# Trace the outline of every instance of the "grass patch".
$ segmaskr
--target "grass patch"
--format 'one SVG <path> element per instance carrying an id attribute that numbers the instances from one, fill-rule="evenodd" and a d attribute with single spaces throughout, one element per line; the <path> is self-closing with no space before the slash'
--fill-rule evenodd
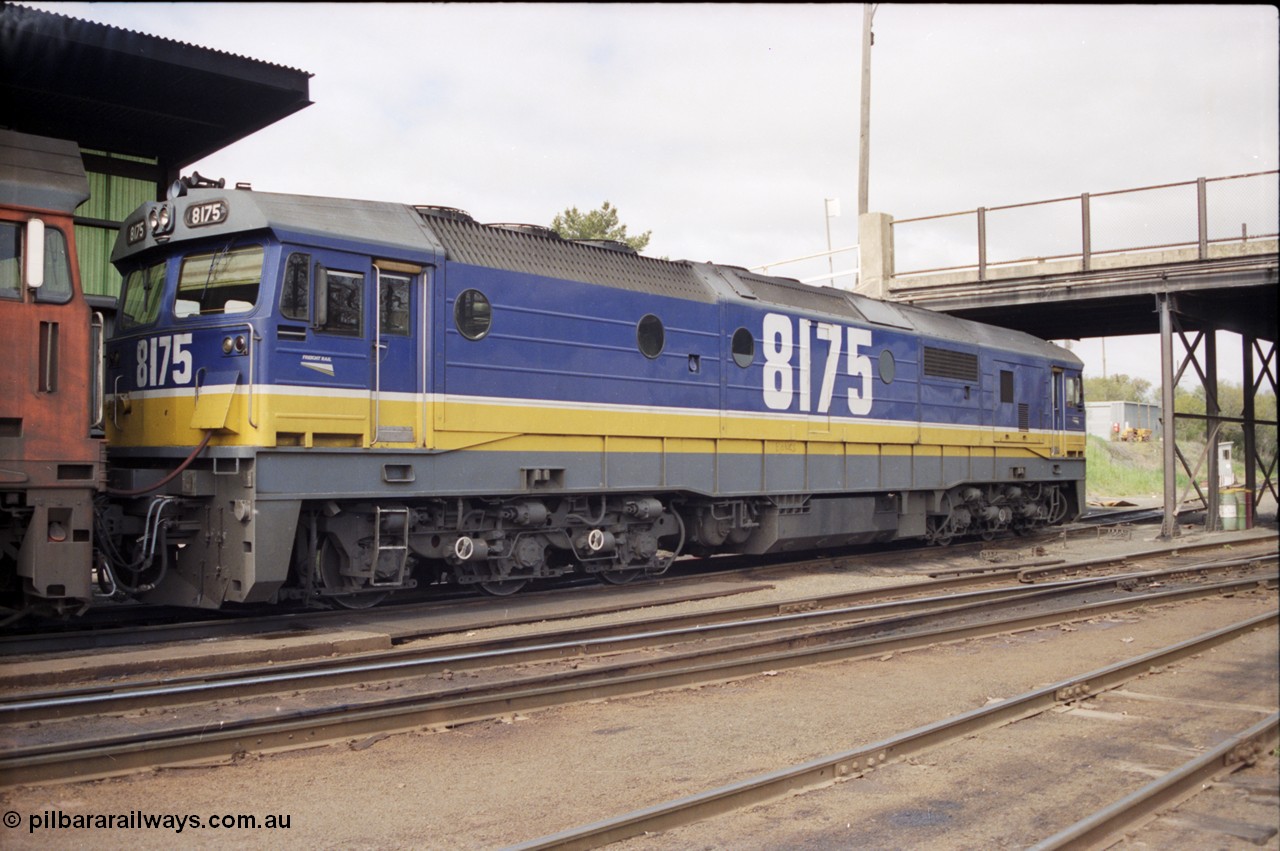
<path id="1" fill-rule="evenodd" d="M 1163 480 L 1161 451 L 1159 442 L 1141 443 L 1114 442 L 1090 435 L 1087 440 L 1086 457 L 1086 489 L 1090 499 L 1129 497 L 1160 498 L 1163 492 Z"/>
<path id="2" fill-rule="evenodd" d="M 1113 441 L 1088 435 L 1086 451 L 1086 490 L 1089 499 L 1094 501 L 1121 497 L 1161 499 L 1163 494 L 1162 442 L 1130 443 Z M 1179 448 L 1193 465 L 1203 450 L 1203 444 L 1182 443 Z M 1189 478 L 1179 461 L 1176 465 L 1177 492 L 1181 496 L 1188 486 Z M 1244 482 L 1244 465 L 1238 460 L 1233 458 L 1232 465 L 1236 481 Z M 1207 467 L 1202 464 L 1199 475 L 1202 489 L 1207 487 L 1206 479 Z M 1188 490 L 1187 499 L 1196 499 L 1195 490 Z"/>

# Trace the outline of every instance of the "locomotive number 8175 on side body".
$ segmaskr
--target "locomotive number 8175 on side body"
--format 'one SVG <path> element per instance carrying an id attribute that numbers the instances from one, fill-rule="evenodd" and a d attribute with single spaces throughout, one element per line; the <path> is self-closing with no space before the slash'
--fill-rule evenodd
<path id="1" fill-rule="evenodd" d="M 1027 335 L 728 266 L 647 258 L 611 244 L 568 241 L 532 226 L 480 225 L 459 210 L 193 186 L 170 200 L 141 207 L 124 225 L 112 259 L 126 278 L 106 359 L 106 422 L 114 500 L 102 527 L 114 531 L 107 549 L 118 586 L 148 601 L 202 607 L 298 599 L 367 606 L 393 592 L 444 579 L 506 594 L 532 579 L 579 571 L 616 581 L 663 571 L 681 554 L 802 550 L 865 542 L 1018 532 L 1077 516 L 1083 504 L 1084 432 L 1079 360 L 1067 350 Z"/>

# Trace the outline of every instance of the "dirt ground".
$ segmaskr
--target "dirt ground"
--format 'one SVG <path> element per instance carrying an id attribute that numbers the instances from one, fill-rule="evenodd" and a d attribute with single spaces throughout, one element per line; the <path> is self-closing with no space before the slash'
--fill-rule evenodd
<path id="1" fill-rule="evenodd" d="M 424 731 L 273 755 L 251 755 L 226 765 L 172 769 L 108 780 L 0 792 L 6 823 L 0 837 L 6 848 L 86 847 L 131 849 L 245 846 L 369 849 L 414 848 L 462 849 L 502 847 L 873 741 L 1214 629 L 1275 608 L 1275 593 L 1259 593 L 1152 608 L 1138 613 L 856 662 L 836 663 L 688 689 L 565 707 L 437 732 Z M 763 825 L 790 827 L 841 816 L 817 803 L 819 791 L 671 834 L 631 840 L 626 848 L 687 848 L 851 847 L 861 845 L 856 825 L 808 838 L 794 831 L 770 832 Z M 977 765 L 965 784 L 934 768 L 940 758 L 896 765 L 835 789 L 865 791 L 887 784 L 916 796 L 901 808 L 901 819 L 929 822 L 976 797 L 993 797 L 1017 772 L 984 777 Z M 885 578 L 835 570 L 774 583 L 778 598 L 884 583 Z M 1241 641 L 1242 665 L 1274 671 L 1275 644 L 1273 636 Z M 1280 701 L 1273 672 L 1265 675 L 1248 702 L 1275 708 Z M 213 828 L 211 816 L 255 816 L 259 827 Z M 939 833 L 930 847 L 976 847 L 977 837 Z M 1086 541 L 1068 543 L 1069 556 L 1083 558 L 1117 544 Z M 892 847 L 895 835 L 892 821 L 876 825 L 874 847 Z M 124 822 L 125 827 L 75 827 L 109 814 Z M 1005 836 L 999 823 L 990 826 L 980 845 Z M 142 817 L 162 817 L 158 827 L 132 827 Z M 1023 845 L 1011 825 L 1007 844 Z M 288 828 L 264 827 L 273 815 Z M 1152 541 L 1134 540 L 1133 549 L 1153 546 Z M 178 834 L 178 816 L 188 816 Z"/>

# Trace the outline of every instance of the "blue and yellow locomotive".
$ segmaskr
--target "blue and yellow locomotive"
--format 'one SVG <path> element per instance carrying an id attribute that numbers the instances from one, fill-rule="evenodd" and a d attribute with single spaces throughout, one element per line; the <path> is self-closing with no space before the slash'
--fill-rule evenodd
<path id="1" fill-rule="evenodd" d="M 1078 516 L 1084 497 L 1084 417 L 1079 360 L 1067 350 L 1024 334 L 721 265 L 648 258 L 615 244 L 564 240 L 540 227 L 480 224 L 457 209 L 264 193 L 187 180 L 181 191 L 136 211 L 122 227 L 113 258 L 125 279 L 106 365 L 106 420 L 114 504 L 102 524 L 116 544 L 109 554 L 119 586 L 147 601 L 200 607 L 297 599 L 361 606 L 427 582 L 472 583 L 502 595 L 532 580 L 578 570 L 615 582 L 664 571 L 680 554 L 763 553 L 909 538 L 945 543 L 956 536 L 1026 530 Z"/>

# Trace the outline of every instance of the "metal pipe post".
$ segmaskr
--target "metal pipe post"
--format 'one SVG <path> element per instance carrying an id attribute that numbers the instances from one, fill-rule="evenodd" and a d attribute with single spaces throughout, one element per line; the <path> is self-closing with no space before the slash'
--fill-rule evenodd
<path id="1" fill-rule="evenodd" d="M 872 26 L 874 11 L 874 4 L 864 3 L 863 9 L 860 127 L 858 211 L 860 217 L 869 211 L 869 167 L 871 67 L 871 48 L 873 43 Z"/>
<path id="2" fill-rule="evenodd" d="M 1245 474 L 1244 487 L 1255 504 L 1260 495 L 1257 488 L 1257 464 L 1255 391 L 1254 352 L 1255 340 L 1252 336 L 1242 335 L 1241 340 L 1242 345 L 1243 409 L 1242 413 L 1243 447 Z"/>
<path id="3" fill-rule="evenodd" d="M 1219 510 L 1220 502 L 1220 468 L 1218 452 L 1218 445 L 1221 422 L 1218 418 L 1221 412 L 1218 395 L 1216 340 L 1216 329 L 1210 328 L 1205 331 L 1205 368 L 1204 383 L 1206 407 L 1207 477 L 1208 476 L 1205 525 L 1206 531 L 1216 531 L 1221 529 Z"/>
<path id="4" fill-rule="evenodd" d="M 1176 438 L 1173 349 L 1172 316 L 1171 294 L 1161 292 L 1157 297 L 1159 316 L 1161 359 L 1161 401 L 1163 480 L 1163 518 L 1159 539 L 1167 540 L 1178 536 L 1176 478 L 1176 459 L 1175 448 Z"/>

